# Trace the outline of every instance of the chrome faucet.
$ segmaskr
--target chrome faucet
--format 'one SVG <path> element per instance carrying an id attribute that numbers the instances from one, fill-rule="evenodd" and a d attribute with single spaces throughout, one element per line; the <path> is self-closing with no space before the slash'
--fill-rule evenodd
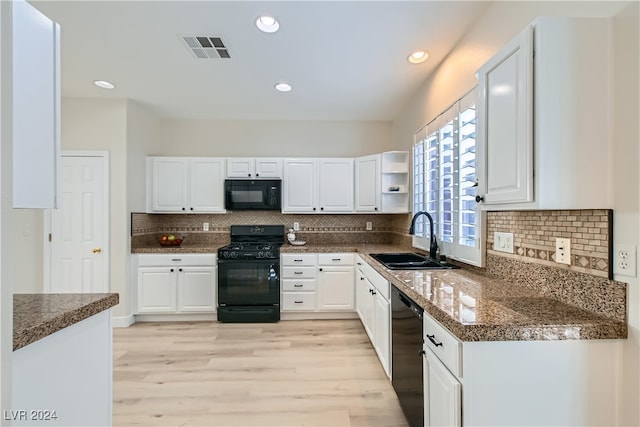
<path id="1" fill-rule="evenodd" d="M 429 254 L 430 258 L 435 260 L 437 256 L 438 247 L 436 239 L 434 232 L 434 224 L 432 216 L 426 211 L 419 211 L 413 216 L 410 227 L 409 232 L 410 236 L 415 234 L 415 224 L 417 219 L 420 215 L 424 215 L 428 218 L 430 225 L 430 252 Z"/>

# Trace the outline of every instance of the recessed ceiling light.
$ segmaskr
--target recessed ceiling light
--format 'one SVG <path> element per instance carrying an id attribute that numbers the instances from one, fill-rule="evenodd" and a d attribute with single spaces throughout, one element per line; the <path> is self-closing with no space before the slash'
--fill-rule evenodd
<path id="1" fill-rule="evenodd" d="M 428 52 L 420 50 L 412 52 L 407 59 L 410 63 L 415 64 L 423 63 L 427 60 L 429 56 Z"/>
<path id="2" fill-rule="evenodd" d="M 95 80 L 94 83 L 97 86 L 104 89 L 114 89 L 115 87 L 115 85 L 107 81 L 101 80 Z"/>
<path id="3" fill-rule="evenodd" d="M 268 33 L 273 33 L 279 30 L 279 25 L 278 21 L 274 18 L 268 15 L 264 15 L 257 18 L 256 22 L 256 26 L 262 31 Z"/>
<path id="4" fill-rule="evenodd" d="M 288 92 L 292 90 L 292 86 L 289 84 L 285 82 L 280 82 L 275 85 L 275 89 L 281 92 Z"/>

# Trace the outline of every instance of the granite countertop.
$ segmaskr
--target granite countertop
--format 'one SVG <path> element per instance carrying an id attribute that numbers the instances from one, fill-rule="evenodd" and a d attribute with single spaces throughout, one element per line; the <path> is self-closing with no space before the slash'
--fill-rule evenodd
<path id="1" fill-rule="evenodd" d="M 286 244 L 281 249 L 282 253 L 358 252 L 373 268 L 400 290 L 412 299 L 462 341 L 566 340 L 571 339 L 622 339 L 627 337 L 627 327 L 626 323 L 579 308 L 545 296 L 521 286 L 477 274 L 464 269 L 446 270 L 389 270 L 367 254 L 379 252 L 412 252 L 413 250 L 398 246 L 374 244 L 290 246 Z"/>
<path id="2" fill-rule="evenodd" d="M 285 243 L 281 248 L 281 253 L 328 253 L 355 252 L 362 256 L 373 268 L 414 301 L 462 341 L 566 340 L 571 339 L 623 339 L 627 337 L 627 324 L 543 295 L 519 285 L 480 275 L 464 269 L 448 270 L 389 270 L 368 255 L 369 253 L 396 252 L 412 252 L 416 249 L 388 244 L 311 244 L 296 246 Z M 133 253 L 183 253 L 216 252 L 220 246 L 192 246 L 184 245 L 178 248 L 154 247 L 136 248 Z"/>
<path id="3" fill-rule="evenodd" d="M 183 243 L 182 245 L 177 247 L 156 245 L 152 246 L 135 247 L 131 249 L 131 253 L 163 254 L 180 253 L 217 253 L 218 249 L 229 243 L 207 244 L 189 244 Z"/>
<path id="4" fill-rule="evenodd" d="M 13 294 L 13 351 L 17 350 L 65 328 L 119 304 L 119 295 L 115 293 L 83 294 L 72 293 L 65 293 L 61 294 Z"/>

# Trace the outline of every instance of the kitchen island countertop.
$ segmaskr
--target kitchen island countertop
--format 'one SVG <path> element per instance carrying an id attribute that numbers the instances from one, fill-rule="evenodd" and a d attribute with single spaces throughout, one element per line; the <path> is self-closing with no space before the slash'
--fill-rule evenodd
<path id="1" fill-rule="evenodd" d="M 14 306 L 13 311 L 13 351 L 17 350 L 54 333 L 119 304 L 119 294 L 115 293 L 63 293 L 57 294 L 14 294 L 13 299 Z"/>
<path id="2" fill-rule="evenodd" d="M 475 273 L 465 269 L 447 270 L 390 270 L 369 256 L 370 253 L 387 252 L 412 252 L 413 249 L 392 245 L 378 244 L 337 244 L 294 246 L 286 244 L 281 248 L 281 253 L 301 253 L 356 252 L 362 257 L 380 274 L 408 296 L 462 341 L 522 341 L 545 340 L 622 339 L 627 337 L 627 323 L 565 303 L 522 286 Z M 594 295 L 605 303 L 609 295 Z"/>

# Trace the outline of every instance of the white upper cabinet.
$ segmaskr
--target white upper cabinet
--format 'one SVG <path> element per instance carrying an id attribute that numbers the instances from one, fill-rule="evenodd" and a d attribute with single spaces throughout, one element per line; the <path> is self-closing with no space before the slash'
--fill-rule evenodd
<path id="1" fill-rule="evenodd" d="M 224 195 L 225 159 L 204 157 L 196 158 L 170 157 L 149 157 L 147 161 L 148 175 L 148 212 L 201 213 L 207 213 L 224 212 Z"/>
<path id="2" fill-rule="evenodd" d="M 283 200 L 283 213 L 340 213 L 353 211 L 353 158 L 309 158 L 293 159 L 284 159 Z"/>
<path id="3" fill-rule="evenodd" d="M 478 156 L 478 192 L 483 209 L 579 209 L 612 207 L 610 191 L 610 127 L 611 97 L 610 24 L 607 19 L 588 18 L 542 17 L 537 19 L 515 39 L 493 57 L 478 71 L 479 87 L 477 152 Z"/>
<path id="4" fill-rule="evenodd" d="M 58 166 L 60 153 L 60 27 L 25 1 L 13 1 L 12 6 L 12 20 L 13 110 L 13 206 L 17 208 L 53 208 L 57 206 L 58 188 Z"/>
<path id="5" fill-rule="evenodd" d="M 235 158 L 227 158 L 227 178 L 238 178 L 277 179 L 282 178 L 282 159 L 278 158 Z"/>
<path id="6" fill-rule="evenodd" d="M 316 211 L 317 207 L 318 194 L 317 183 L 317 159 L 305 158 L 303 159 L 284 159 L 283 200 L 283 212 L 312 213 Z"/>
<path id="7" fill-rule="evenodd" d="M 371 212 L 373 213 L 381 211 L 381 154 L 365 156 L 355 159 L 355 210 L 358 212 Z"/>
<path id="8" fill-rule="evenodd" d="M 482 169 L 483 196 L 486 204 L 513 202 L 528 202 L 533 200 L 533 104 L 533 27 L 528 27 L 485 64 L 478 73 L 480 79 L 479 126 L 482 137 L 478 150 L 481 158 L 485 159 L 486 168 Z"/>
<path id="9" fill-rule="evenodd" d="M 332 159 L 319 159 L 319 192 L 319 208 L 321 213 L 333 213 L 352 212 L 354 209 L 354 164 L 352 158 L 336 158 Z"/>

